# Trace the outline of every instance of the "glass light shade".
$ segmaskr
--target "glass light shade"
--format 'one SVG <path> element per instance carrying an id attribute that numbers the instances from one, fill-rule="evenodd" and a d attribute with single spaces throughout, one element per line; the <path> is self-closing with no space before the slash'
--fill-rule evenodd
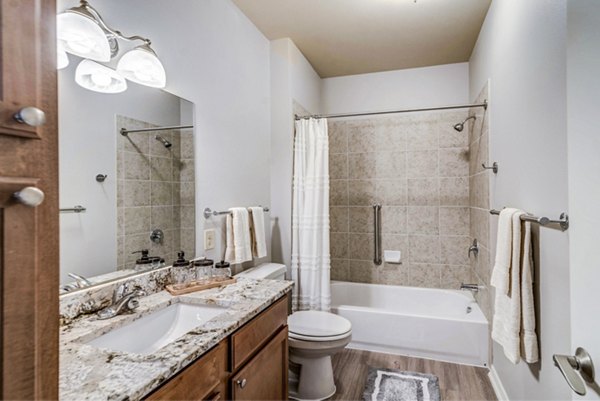
<path id="1" fill-rule="evenodd" d="M 67 54 L 61 45 L 57 46 L 57 69 L 59 70 L 65 68 L 69 65 L 69 59 Z"/>
<path id="2" fill-rule="evenodd" d="M 90 60 L 84 59 L 78 66 L 75 73 L 75 79 L 77 83 L 84 88 L 97 92 L 106 93 L 119 93 L 125 91 L 127 88 L 126 80 L 114 70 L 110 68 Z"/>
<path id="3" fill-rule="evenodd" d="M 103 62 L 108 62 L 111 58 L 111 51 L 109 41 L 103 29 L 91 17 L 75 11 L 69 10 L 57 16 L 57 37 L 60 44 L 65 51 L 81 57 Z"/>
<path id="4" fill-rule="evenodd" d="M 119 61 L 117 67 L 117 72 L 127 79 L 131 81 L 142 85 L 159 88 L 164 88 L 166 84 L 166 73 L 162 64 L 154 52 L 146 45 L 142 45 L 131 50 L 124 54 Z"/>

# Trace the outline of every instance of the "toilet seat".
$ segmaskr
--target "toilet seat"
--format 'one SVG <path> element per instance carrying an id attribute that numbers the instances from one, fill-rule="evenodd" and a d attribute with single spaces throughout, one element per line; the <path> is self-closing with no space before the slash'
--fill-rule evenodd
<path id="1" fill-rule="evenodd" d="M 351 322 L 340 316 L 331 313 L 320 311 L 300 311 L 292 314 L 288 318 L 289 337 L 300 340 L 318 342 L 334 341 L 346 338 L 351 335 Z"/>

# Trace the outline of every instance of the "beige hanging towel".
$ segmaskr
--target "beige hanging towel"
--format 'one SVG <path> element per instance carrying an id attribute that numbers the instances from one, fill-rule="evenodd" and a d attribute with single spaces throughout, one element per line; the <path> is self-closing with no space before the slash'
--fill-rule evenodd
<path id="1" fill-rule="evenodd" d="M 251 217 L 250 220 L 250 232 L 252 248 L 252 253 L 254 258 L 262 258 L 267 256 L 266 240 L 266 236 L 264 220 L 264 209 L 261 207 L 249 207 Z"/>
<path id="2" fill-rule="evenodd" d="M 230 263 L 235 264 L 241 263 L 252 260 L 252 252 L 250 236 L 249 214 L 246 208 L 237 207 L 229 209 L 230 213 L 227 215 L 226 224 L 226 245 L 225 260 Z"/>

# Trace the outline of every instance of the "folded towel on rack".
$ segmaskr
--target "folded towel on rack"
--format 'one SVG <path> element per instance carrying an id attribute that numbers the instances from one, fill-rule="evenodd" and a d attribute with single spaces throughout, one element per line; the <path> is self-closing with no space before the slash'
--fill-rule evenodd
<path id="1" fill-rule="evenodd" d="M 496 288 L 492 335 L 493 340 L 502 346 L 507 359 L 516 364 L 522 358 L 528 363 L 537 362 L 539 358 L 538 351 L 537 336 L 535 332 L 535 312 L 534 307 L 532 274 L 533 262 L 531 248 L 531 222 L 522 222 L 521 217 L 525 212 L 518 210 L 511 212 L 510 228 L 511 236 L 510 247 L 510 259 L 507 271 L 496 276 L 496 284 L 505 285 L 504 278 L 509 282 L 507 293 L 493 282 L 492 283 Z M 507 244 L 500 244 L 506 241 L 505 234 L 499 230 L 507 230 L 509 227 L 499 225 L 498 232 L 498 248 Z M 494 266 L 494 274 L 497 268 L 505 269 L 504 260 L 500 258 L 500 262 Z M 498 255 L 495 261 L 498 262 Z M 503 280 L 498 280 L 499 276 Z"/>
<path id="2" fill-rule="evenodd" d="M 229 209 L 230 213 L 227 215 L 226 224 L 226 242 L 225 261 L 232 263 L 241 263 L 252 260 L 252 247 L 250 237 L 249 212 L 246 208 L 237 207 Z"/>
<path id="3" fill-rule="evenodd" d="M 511 264 L 513 236 L 513 215 L 520 210 L 513 208 L 504 208 L 500 213 L 498 223 L 497 237 L 496 256 L 490 282 L 497 290 L 508 295 L 510 284 L 509 272 Z M 520 237 L 520 228 L 517 232 Z"/>
<path id="4" fill-rule="evenodd" d="M 265 227 L 264 220 L 264 211 L 263 207 L 249 207 L 250 212 L 251 216 L 250 223 L 250 234 L 251 238 L 252 250 L 253 257 L 258 258 L 262 258 L 267 256 L 266 239 Z"/>

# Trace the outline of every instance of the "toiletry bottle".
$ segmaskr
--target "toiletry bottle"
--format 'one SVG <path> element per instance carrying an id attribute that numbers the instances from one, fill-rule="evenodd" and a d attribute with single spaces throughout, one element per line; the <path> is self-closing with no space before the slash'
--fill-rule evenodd
<path id="1" fill-rule="evenodd" d="M 213 276 L 218 278 L 219 279 L 225 279 L 231 277 L 232 273 L 229 263 L 222 260 L 221 262 L 215 264 L 214 267 L 213 272 Z"/>
<path id="2" fill-rule="evenodd" d="M 190 261 L 185 259 L 185 254 L 183 251 L 179 251 L 177 255 L 177 260 L 173 264 L 171 273 L 173 284 L 182 284 L 193 280 L 196 277 L 193 277 L 190 271 L 191 270 L 195 273 L 196 270 L 190 269 Z"/>
<path id="3" fill-rule="evenodd" d="M 214 261 L 210 259 L 202 258 L 204 259 L 195 260 L 193 263 L 195 267 L 196 271 L 196 280 L 207 280 L 211 278 Z"/>

